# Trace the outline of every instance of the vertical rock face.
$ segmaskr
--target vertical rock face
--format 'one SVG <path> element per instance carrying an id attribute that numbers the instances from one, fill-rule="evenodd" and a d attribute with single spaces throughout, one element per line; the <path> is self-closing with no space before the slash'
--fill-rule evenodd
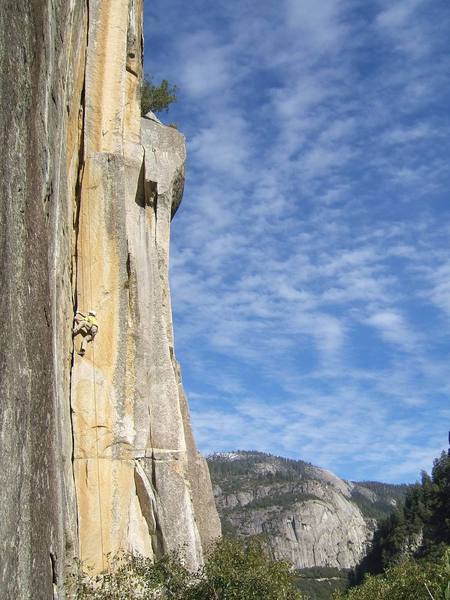
<path id="1" fill-rule="evenodd" d="M 71 291 L 72 214 L 78 164 L 79 112 L 83 86 L 87 15 L 85 1 L 73 0 L 33 1 L 3 0 L 0 13 L 0 302 L 2 313 L 0 324 L 0 597 L 6 599 L 53 598 L 53 590 L 62 585 L 64 557 L 70 558 L 76 550 L 76 515 L 71 458 L 72 448 L 69 395 L 71 348 L 70 330 L 73 313 Z"/>
<path id="2" fill-rule="evenodd" d="M 142 0 L 6 2 L 0 13 L 0 88 L 1 160 L 0 253 L 2 262 L 0 288 L 3 317 L 0 335 L 0 511 L 0 596 L 7 598 L 51 598 L 54 591 L 62 593 L 64 562 L 76 555 L 98 570 L 105 566 L 105 554 L 121 549 L 136 550 L 150 557 L 183 545 L 193 568 L 202 562 L 204 546 L 221 531 L 214 505 L 207 466 L 195 449 L 179 369 L 174 353 L 168 274 L 170 221 L 180 202 L 183 188 L 185 151 L 184 139 L 176 130 L 162 125 L 155 118 L 140 119 L 139 87 L 142 65 Z M 83 359 L 74 351 L 71 334 L 73 309 L 85 310 L 96 309 L 100 327 L 94 343 L 88 345 Z M 75 351 L 81 341 L 75 337 Z"/>
<path id="3" fill-rule="evenodd" d="M 208 458 L 215 489 L 216 502 L 225 530 L 237 536 L 265 535 L 274 556 L 278 559 L 287 559 L 297 568 L 331 567 L 339 569 L 349 569 L 355 567 L 365 555 L 371 542 L 377 519 L 388 516 L 396 505 L 404 498 L 407 487 L 369 482 L 356 483 L 344 480 L 328 471 L 304 462 L 270 455 L 258 452 L 239 452 L 223 453 Z"/>
<path id="4" fill-rule="evenodd" d="M 84 166 L 80 187 L 76 287 L 77 306 L 82 310 L 96 309 L 100 327 L 95 342 L 89 345 L 85 357 L 75 356 L 72 377 L 75 485 L 77 494 L 81 559 L 97 569 L 105 567 L 105 555 L 121 549 L 136 550 L 148 556 L 183 547 L 193 568 L 202 562 L 202 535 L 207 540 L 220 534 L 219 521 L 213 505 L 207 467 L 198 460 L 195 449 L 187 446 L 186 435 L 191 435 L 180 382 L 174 354 L 168 273 L 170 221 L 181 199 L 184 179 L 185 146 L 183 135 L 152 118 L 141 119 L 139 97 L 142 15 L 141 0 L 108 2 L 90 1 L 85 93 Z M 207 530 L 199 525 L 206 509 L 197 500 L 191 485 L 199 467 L 190 466 L 192 462 L 203 467 L 206 493 L 210 498 Z"/>

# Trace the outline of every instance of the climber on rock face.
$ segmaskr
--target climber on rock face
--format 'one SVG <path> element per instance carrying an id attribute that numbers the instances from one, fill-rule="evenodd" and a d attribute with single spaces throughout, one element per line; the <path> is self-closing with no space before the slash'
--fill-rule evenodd
<path id="1" fill-rule="evenodd" d="M 98 323 L 96 317 L 96 313 L 94 310 L 90 310 L 87 316 L 79 311 L 76 312 L 74 320 L 75 324 L 73 328 L 73 337 L 80 333 L 84 336 L 80 348 L 79 355 L 83 356 L 85 353 L 85 349 L 86 343 L 93 341 L 94 338 L 98 331 Z"/>

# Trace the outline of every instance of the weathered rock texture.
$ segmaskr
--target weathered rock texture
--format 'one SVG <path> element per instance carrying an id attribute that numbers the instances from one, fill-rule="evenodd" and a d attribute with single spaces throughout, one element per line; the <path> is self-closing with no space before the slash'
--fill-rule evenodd
<path id="1" fill-rule="evenodd" d="M 293 461 L 259 453 L 236 453 L 212 456 L 209 461 L 212 471 L 217 506 L 221 515 L 225 530 L 243 537 L 265 533 L 275 558 L 290 560 L 297 568 L 328 567 L 347 569 L 354 567 L 365 554 L 372 538 L 376 522 L 372 515 L 376 509 L 387 514 L 405 492 L 406 486 L 388 486 L 381 484 L 356 484 L 340 479 L 330 472 L 299 461 Z M 383 497 L 374 490 L 383 490 Z"/>
<path id="2" fill-rule="evenodd" d="M 249 508 L 251 516 L 245 511 L 235 510 L 229 517 L 229 521 L 244 536 L 265 533 L 270 540 L 270 545 L 276 557 L 289 559 L 297 568 L 306 568 L 320 566 L 328 566 L 343 569 L 354 567 L 365 554 L 373 531 L 366 522 L 357 506 L 350 501 L 350 494 L 343 494 L 332 485 L 324 485 L 320 482 L 310 481 L 300 485 L 283 484 L 270 491 L 276 495 L 290 493 L 312 497 L 295 501 L 288 507 L 277 506 L 277 500 L 270 508 Z M 234 501 L 234 496 L 223 498 L 227 504 Z M 252 503 L 253 499 L 239 505 L 244 507 Z M 261 498 L 262 490 L 258 489 Z"/>
<path id="3" fill-rule="evenodd" d="M 185 149 L 183 136 L 152 118 L 140 119 L 139 85 L 142 69 L 142 0 L 5 1 L 0 12 L 0 122 L 1 128 L 0 297 L 3 313 L 0 345 L 0 512 L 0 596 L 5 599 L 51 598 L 53 592 L 62 594 L 64 566 L 75 554 L 98 570 L 104 567 L 106 554 L 121 549 L 137 550 L 150 557 L 183 545 L 193 567 L 201 563 L 205 545 L 221 533 L 206 464 L 195 449 L 178 366 L 174 354 L 168 274 L 170 223 L 183 191 Z M 71 333 L 73 310 L 97 309 L 100 331 L 82 359 L 74 350 Z"/>
<path id="4" fill-rule="evenodd" d="M 62 0 L 45 1 L 3 0 L 0 11 L 0 301 L 2 312 L 0 327 L 0 597 L 7 599 L 49 599 L 62 583 L 64 559 L 77 551 L 76 514 L 71 460 L 72 448 L 69 390 L 72 344 L 70 333 L 73 312 L 71 290 L 72 216 L 78 167 L 79 113 L 83 89 L 87 15 L 85 2 Z"/>

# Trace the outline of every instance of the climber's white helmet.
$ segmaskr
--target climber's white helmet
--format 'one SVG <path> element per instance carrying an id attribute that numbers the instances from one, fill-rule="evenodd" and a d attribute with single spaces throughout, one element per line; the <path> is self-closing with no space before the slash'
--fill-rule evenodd
<path id="1" fill-rule="evenodd" d="M 95 317 L 96 315 L 96 311 L 92 310 L 90 310 L 89 313 L 89 315 L 91 315 Z"/>

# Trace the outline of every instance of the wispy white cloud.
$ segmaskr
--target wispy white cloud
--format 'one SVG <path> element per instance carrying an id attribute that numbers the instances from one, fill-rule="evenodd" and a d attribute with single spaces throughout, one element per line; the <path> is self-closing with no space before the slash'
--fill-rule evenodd
<path id="1" fill-rule="evenodd" d="M 404 318 L 398 311 L 384 310 L 372 314 L 367 318 L 366 322 L 377 329 L 386 341 L 400 346 L 408 350 L 416 344 L 416 339 L 414 334 Z"/>
<path id="2" fill-rule="evenodd" d="M 431 285 L 426 294 L 431 302 L 435 304 L 440 309 L 450 316 L 450 260 L 447 260 L 440 264 L 431 266 L 427 269 L 428 279 Z"/>
<path id="3" fill-rule="evenodd" d="M 335 48 L 346 32 L 347 28 L 342 21 L 342 10 L 346 3 L 341 0 L 323 0 L 319 3 L 312 0 L 304 0 L 301 2 L 294 0 L 287 0 L 285 4 L 286 10 L 285 14 L 287 27 L 294 29 L 297 34 L 303 38 L 303 43 L 309 51 L 318 52 Z"/>
<path id="4" fill-rule="evenodd" d="M 437 132 L 433 131 L 433 130 L 428 123 L 420 123 L 410 127 L 396 127 L 386 132 L 384 136 L 384 141 L 388 143 L 401 144 L 416 142 L 425 138 L 435 137 Z"/>
<path id="5" fill-rule="evenodd" d="M 424 4 L 423 0 L 401 0 L 394 5 L 386 4 L 386 7 L 377 15 L 376 22 L 377 25 L 384 28 L 398 30 L 398 29 L 406 26 L 412 19 L 417 8 Z"/>
<path id="6" fill-rule="evenodd" d="M 246 447 L 291 456 L 298 456 L 331 469 L 341 468 L 348 462 L 352 462 L 352 478 L 363 479 L 370 473 L 382 481 L 407 481 L 413 472 L 417 477 L 422 469 L 429 470 L 434 457 L 440 453 L 442 446 L 428 442 L 424 445 L 417 446 L 414 440 L 420 433 L 420 425 L 404 418 L 386 422 L 387 411 L 356 389 L 344 388 L 336 394 L 310 397 L 306 394 L 297 400 L 292 399 L 288 402 L 268 404 L 256 399 L 241 399 L 232 413 L 220 409 L 194 410 L 194 421 L 199 439 L 207 452 L 214 452 L 218 447 L 229 450 Z M 395 459 L 387 467 L 384 459 L 387 451 Z"/>
<path id="7" fill-rule="evenodd" d="M 171 273 L 177 347 L 194 411 L 194 424 L 203 450 L 253 448 L 298 456 L 337 470 L 348 477 L 413 478 L 420 468 L 427 467 L 445 436 L 435 418 L 450 394 L 444 355 L 450 344 L 450 265 L 448 258 L 449 177 L 447 168 L 449 119 L 444 109 L 448 104 L 448 36 L 443 25 L 450 11 L 442 0 L 431 6 L 420 0 L 378 1 L 370 6 L 358 0 L 306 0 L 258 3 L 250 0 L 231 5 L 193 0 L 188 7 L 180 0 L 156 1 L 147 9 L 150 70 L 180 84 L 180 98 L 170 115 L 187 134 L 189 159 L 185 198 L 174 222 Z"/>
<path id="8" fill-rule="evenodd" d="M 204 99 L 205 97 L 218 95 L 227 87 L 232 79 L 231 71 L 232 67 L 229 58 L 229 50 L 218 41 L 210 31 L 201 30 L 182 37 L 179 42 L 179 54 L 188 57 L 195 57 L 195 60 L 186 59 L 179 84 L 191 97 Z M 204 52 L 207 47 L 208 51 Z"/>

